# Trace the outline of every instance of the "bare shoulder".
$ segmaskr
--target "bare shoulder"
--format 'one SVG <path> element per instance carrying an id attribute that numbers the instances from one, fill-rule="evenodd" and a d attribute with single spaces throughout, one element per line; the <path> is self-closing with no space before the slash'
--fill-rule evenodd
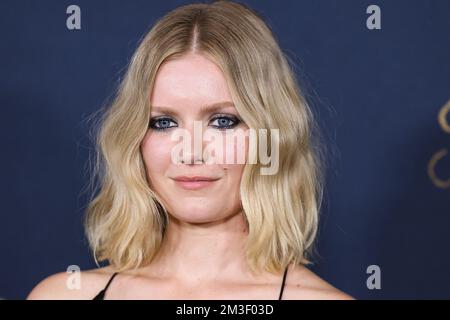
<path id="1" fill-rule="evenodd" d="M 27 297 L 27 300 L 76 300 L 93 299 L 98 292 L 102 290 L 113 273 L 113 268 L 109 267 L 98 268 L 79 272 L 78 274 L 63 272 L 56 273 L 47 277 L 38 283 L 32 290 Z"/>
<path id="2" fill-rule="evenodd" d="M 304 266 L 298 265 L 291 265 L 289 268 L 286 280 L 286 285 L 283 297 L 284 300 L 354 300 L 354 298 L 335 287 Z"/>

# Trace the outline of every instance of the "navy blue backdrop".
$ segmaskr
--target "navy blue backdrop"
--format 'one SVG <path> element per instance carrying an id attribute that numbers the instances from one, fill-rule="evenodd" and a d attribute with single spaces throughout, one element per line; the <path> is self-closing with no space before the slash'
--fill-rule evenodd
<path id="1" fill-rule="evenodd" d="M 332 284 L 359 299 L 450 298 L 450 259 L 448 247 L 450 239 L 450 105 L 446 105 L 450 98 L 450 1 L 371 0 L 337 1 L 261 1 L 244 1 L 263 15 L 276 34 L 283 49 L 297 65 L 296 71 L 319 118 L 329 152 L 326 188 L 318 244 L 320 257 L 312 269 Z M 83 236 L 82 217 L 88 196 L 81 191 L 87 182 L 86 163 L 90 146 L 85 118 L 100 108 L 113 92 L 140 38 L 158 18 L 187 1 L 0 1 L 1 66 L 0 89 L 1 124 L 0 297 L 7 299 L 23 299 L 42 278 L 75 264 L 84 269 L 95 267 Z M 81 31 L 66 28 L 67 6 L 77 4 L 81 10 Z M 367 6 L 377 4 L 381 10 L 381 29 L 370 30 L 366 26 Z M 369 289 L 366 282 L 370 275 L 366 269 L 373 264 L 380 268 L 381 289 Z"/>

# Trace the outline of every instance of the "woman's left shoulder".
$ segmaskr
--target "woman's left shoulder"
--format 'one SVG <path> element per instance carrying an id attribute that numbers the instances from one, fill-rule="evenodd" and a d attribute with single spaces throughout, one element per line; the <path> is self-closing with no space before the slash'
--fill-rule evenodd
<path id="1" fill-rule="evenodd" d="M 283 295 L 283 300 L 353 300 L 355 299 L 351 296 L 338 289 L 323 279 L 303 265 L 290 265 L 286 279 L 286 283 Z"/>

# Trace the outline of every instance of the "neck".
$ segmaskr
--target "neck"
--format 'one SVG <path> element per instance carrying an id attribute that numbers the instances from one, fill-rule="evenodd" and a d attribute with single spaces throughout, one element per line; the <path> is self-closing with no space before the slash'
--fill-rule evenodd
<path id="1" fill-rule="evenodd" d="M 155 260 L 151 263 L 153 271 L 161 277 L 167 277 L 184 283 L 193 284 L 229 279 L 236 279 L 237 275 L 247 278 L 252 276 L 246 262 L 244 247 L 248 235 L 248 231 L 243 213 L 239 213 L 223 220 L 205 223 L 190 223 L 182 222 L 172 217 L 168 225 L 161 248 Z"/>

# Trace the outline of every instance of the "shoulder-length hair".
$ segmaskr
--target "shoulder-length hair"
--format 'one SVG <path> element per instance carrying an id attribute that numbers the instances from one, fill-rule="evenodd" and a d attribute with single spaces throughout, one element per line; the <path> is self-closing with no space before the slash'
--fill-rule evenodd
<path id="1" fill-rule="evenodd" d="M 86 234 L 96 261 L 107 261 L 119 271 L 139 267 L 151 262 L 160 248 L 168 222 L 168 213 L 158 196 L 149 186 L 140 147 L 147 130 L 150 116 L 150 97 L 157 72 L 162 63 L 193 52 L 205 55 L 219 66 L 225 75 L 234 104 L 240 116 L 249 128 L 260 129 L 279 128 L 279 169 L 275 175 L 260 175 L 260 164 L 246 164 L 241 179 L 240 191 L 242 206 L 248 226 L 248 240 L 246 244 L 246 257 L 252 271 L 280 273 L 289 263 L 308 264 L 318 226 L 318 215 L 323 192 L 320 149 L 313 146 L 315 125 L 313 114 L 300 90 L 287 59 L 279 47 L 270 29 L 258 15 L 244 5 L 225 1 L 208 4 L 194 4 L 178 7 L 159 20 L 143 38 L 133 56 L 112 103 L 105 109 L 95 133 L 96 157 L 92 178 L 97 178 L 98 192 L 90 198 L 85 221 Z"/>

